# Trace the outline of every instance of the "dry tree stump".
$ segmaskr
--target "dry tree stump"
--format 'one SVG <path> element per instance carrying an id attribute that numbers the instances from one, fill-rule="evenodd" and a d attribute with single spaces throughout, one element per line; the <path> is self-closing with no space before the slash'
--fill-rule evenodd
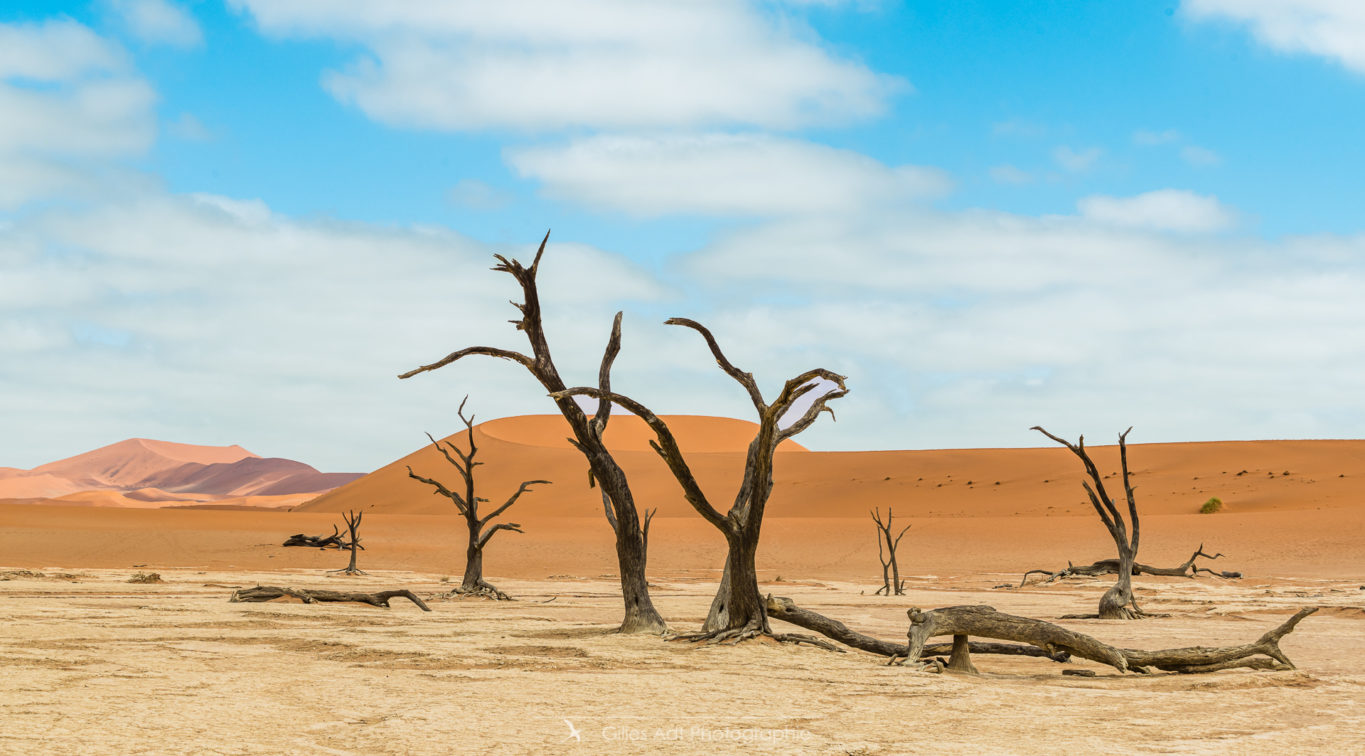
<path id="1" fill-rule="evenodd" d="M 389 601 L 394 598 L 405 598 L 411 601 L 423 611 L 430 612 L 430 607 L 412 591 L 405 589 L 382 591 L 374 593 L 349 592 L 269 586 L 257 586 L 252 588 L 235 590 L 229 600 L 231 602 L 266 602 L 283 598 L 295 598 L 306 604 L 318 602 L 340 602 L 361 603 L 386 609 L 390 607 Z"/>

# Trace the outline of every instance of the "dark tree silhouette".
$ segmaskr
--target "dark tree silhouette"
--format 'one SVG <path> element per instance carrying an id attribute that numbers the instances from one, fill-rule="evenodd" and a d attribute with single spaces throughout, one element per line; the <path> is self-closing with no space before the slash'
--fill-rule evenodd
<path id="1" fill-rule="evenodd" d="M 362 575 L 367 574 L 357 568 L 357 550 L 364 550 L 357 533 L 363 517 L 363 513 L 352 510 L 342 515 L 348 527 L 350 539 L 348 543 L 342 545 L 350 551 L 349 565 L 344 569 L 330 571 L 350 575 Z"/>
<path id="2" fill-rule="evenodd" d="M 871 515 L 878 530 L 879 559 L 882 565 L 884 585 L 873 595 L 904 595 L 904 584 L 900 577 L 896 551 L 901 537 L 912 527 L 908 524 L 893 539 L 891 534 L 893 519 L 893 510 L 889 506 L 886 521 L 881 521 L 879 509 L 872 510 Z"/>
<path id="3" fill-rule="evenodd" d="M 475 461 L 478 451 L 473 432 L 474 416 L 465 417 L 463 410 L 468 398 L 467 395 L 456 412 L 466 427 L 467 452 L 448 441 L 443 444 L 427 434 L 433 445 L 458 472 L 463 480 L 463 493 L 453 490 L 437 480 L 419 475 L 408 466 L 409 477 L 433 487 L 437 493 L 450 499 L 467 522 L 466 567 L 461 585 L 451 592 L 464 595 L 481 595 L 500 600 L 508 600 L 508 596 L 483 579 L 483 552 L 491 537 L 497 532 L 503 530 L 522 533 L 520 524 L 513 522 L 489 524 L 506 511 L 533 485 L 551 483 L 544 480 L 524 481 L 505 503 L 490 513 L 481 517 L 479 505 L 489 500 L 476 495 L 474 468 L 484 463 Z"/>
<path id="4" fill-rule="evenodd" d="M 536 277 L 549 235 L 547 231 L 530 267 L 524 266 L 517 260 L 495 255 L 499 263 L 493 270 L 510 274 L 522 289 L 523 303 L 513 303 L 522 315 L 512 324 L 526 335 L 531 348 L 531 355 L 510 350 L 484 346 L 473 346 L 458 350 L 435 362 L 401 374 L 399 378 L 404 379 L 449 365 L 467 356 L 478 355 L 501 358 L 520 364 L 550 393 L 573 434 L 571 442 L 584 456 L 589 465 L 589 484 L 600 486 L 610 506 L 610 522 L 615 532 L 617 557 L 624 605 L 624 616 L 618 631 L 628 633 L 664 633 L 668 627 L 651 602 L 645 573 L 648 517 L 643 526 L 626 477 L 602 439 L 611 413 L 611 401 L 602 400 L 590 418 L 571 397 L 557 395 L 567 389 L 554 363 L 543 326 Z M 610 371 L 621 343 L 621 314 L 617 312 L 599 370 L 599 388 L 605 392 L 610 391 Z"/>
<path id="5" fill-rule="evenodd" d="M 809 428 L 823 411 L 833 413 L 826 404 L 847 394 L 844 377 L 824 369 L 813 369 L 786 381 L 780 394 L 770 403 L 765 401 L 752 374 L 739 369 L 726 358 L 710 331 L 696 321 L 674 317 L 665 323 L 687 327 L 701 334 L 720 368 L 744 387 L 759 415 L 759 430 L 748 448 L 742 481 L 731 508 L 723 515 L 712 505 L 694 477 L 673 434 L 662 419 L 639 402 L 604 388 L 578 387 L 553 394 L 558 400 L 582 395 L 596 398 L 604 405 L 614 402 L 644 420 L 657 437 L 650 444 L 666 463 L 692 507 L 727 538 L 728 551 L 722 580 L 702 632 L 680 638 L 739 641 L 760 635 L 801 642 L 812 640 L 803 636 L 783 636 L 772 633 L 757 584 L 755 560 L 765 508 L 772 491 L 774 455 L 779 444 Z M 782 428 L 781 422 L 799 401 L 825 382 L 833 386 L 815 398 L 801 414 Z"/>
<path id="6" fill-rule="evenodd" d="M 1118 435 L 1122 477 L 1127 503 L 1129 524 L 1127 524 L 1106 489 L 1101 475 L 1085 448 L 1083 435 L 1075 445 L 1052 434 L 1038 425 L 1031 428 L 1068 448 L 1082 463 L 1090 480 L 1081 482 L 1092 505 L 1112 537 L 1118 550 L 1117 581 L 1100 599 L 1098 617 L 1102 619 L 1134 619 L 1143 616 L 1132 592 L 1131 580 L 1139 546 L 1140 522 L 1127 462 L 1126 438 L 1132 427 Z"/>

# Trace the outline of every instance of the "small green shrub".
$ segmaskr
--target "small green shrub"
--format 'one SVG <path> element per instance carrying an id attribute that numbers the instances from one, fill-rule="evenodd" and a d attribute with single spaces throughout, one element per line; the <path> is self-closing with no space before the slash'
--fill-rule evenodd
<path id="1" fill-rule="evenodd" d="M 160 583 L 164 582 L 159 574 L 154 572 L 137 572 L 126 582 L 131 583 Z"/>
<path id="2" fill-rule="evenodd" d="M 1200 514 L 1212 514 L 1221 511 L 1223 507 L 1223 503 L 1221 499 L 1217 497 L 1211 497 L 1203 504 L 1200 510 Z"/>

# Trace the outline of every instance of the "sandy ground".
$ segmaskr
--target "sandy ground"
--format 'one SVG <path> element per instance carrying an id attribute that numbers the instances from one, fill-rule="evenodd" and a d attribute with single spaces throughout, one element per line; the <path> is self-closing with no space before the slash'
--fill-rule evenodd
<path id="1" fill-rule="evenodd" d="M 1130 448 L 1142 520 L 1142 563 L 1177 566 L 1200 544 L 1227 556 L 1205 566 L 1244 572 L 1242 581 L 1140 577 L 1136 585 L 1145 609 L 1171 615 L 1135 622 L 1063 621 L 1114 644 L 1142 648 L 1249 643 L 1304 605 L 1322 606 L 1283 642 L 1298 672 L 1227 671 L 1210 675 L 1121 675 L 1089 663 L 1097 678 L 1062 677 L 1060 664 L 1033 659 L 977 657 L 980 678 L 889 668 L 871 655 L 760 643 L 709 648 L 610 634 L 621 614 L 612 536 L 579 454 L 563 441 L 562 419 L 527 416 L 479 425 L 481 495 L 499 502 L 524 479 L 551 478 L 506 513 L 525 533 L 499 533 L 485 554 L 486 575 L 521 601 L 439 600 L 429 615 L 404 602 L 387 611 L 359 605 L 228 604 L 234 586 L 411 588 L 426 596 L 444 593 L 463 570 L 462 524 L 449 503 L 406 477 L 408 463 L 436 475 L 449 467 L 428 447 L 290 511 L 157 509 L 0 501 L 0 574 L 0 644 L 0 753 L 819 753 L 1365 753 L 1365 510 L 1357 481 L 1365 475 L 1365 441 L 1281 441 L 1143 445 Z M 1114 556 L 1114 544 L 1084 499 L 1076 460 L 1060 448 L 825 453 L 794 449 L 777 454 L 777 479 L 757 560 L 765 588 L 879 638 L 904 640 L 907 608 L 980 603 L 1042 619 L 1095 610 L 1105 579 L 1015 589 L 1022 571 Z M 659 508 L 650 533 L 649 573 L 656 605 L 676 630 L 698 628 L 724 560 L 724 540 L 681 499 L 640 428 L 614 419 L 610 430 L 639 505 Z M 686 417 L 675 421 L 702 485 L 722 509 L 729 505 L 752 427 L 738 421 Z M 328 534 L 350 508 L 363 509 L 361 578 L 328 577 L 346 554 L 280 546 L 291 533 Z M 910 524 L 899 553 L 910 596 L 870 596 L 881 580 L 869 508 L 895 506 L 897 527 Z M 1109 446 L 1094 453 L 1116 488 L 1117 452 Z M 129 584 L 136 571 L 159 571 L 165 584 Z M 1219 515 L 1196 514 L 1213 494 L 1227 504 Z"/>
<path id="2" fill-rule="evenodd" d="M 436 574 L 388 571 L 357 578 L 326 577 L 315 570 L 262 572 L 162 569 L 163 584 L 128 584 L 131 569 L 87 569 L 8 575 L 0 583 L 0 753 L 262 753 L 904 753 L 926 749 L 941 753 L 1365 753 L 1365 593 L 1358 582 L 1319 579 L 1223 581 L 1139 578 L 1139 597 L 1147 609 L 1173 616 L 1133 622 L 1066 621 L 1117 645 L 1146 648 L 1249 642 L 1304 604 L 1324 606 L 1282 643 L 1298 672 L 1229 671 L 1208 675 L 1125 675 L 1086 662 L 1070 665 L 1096 670 L 1097 678 L 1062 677 L 1062 665 L 1036 659 L 976 656 L 982 676 L 935 675 L 887 666 L 871 655 L 756 643 L 733 647 L 701 647 L 609 632 L 620 611 L 616 585 L 594 576 L 498 581 L 520 601 L 434 600 L 429 615 L 400 599 L 388 611 L 355 604 L 228 603 L 233 587 L 266 584 L 375 590 L 406 585 L 427 596 L 447 589 Z M 1093 605 L 1107 583 L 1089 580 L 1022 589 L 990 589 L 1014 575 L 981 573 L 954 579 L 912 579 L 908 597 L 875 597 L 868 582 L 814 581 L 768 583 L 766 589 L 881 638 L 904 638 L 906 607 L 981 603 L 1045 619 Z M 656 578 L 655 603 L 677 629 L 698 625 L 711 596 L 708 581 Z"/>

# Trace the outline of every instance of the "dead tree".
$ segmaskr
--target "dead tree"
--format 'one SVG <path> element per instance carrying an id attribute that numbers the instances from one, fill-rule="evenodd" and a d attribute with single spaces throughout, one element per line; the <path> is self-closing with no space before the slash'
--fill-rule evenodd
<path id="1" fill-rule="evenodd" d="M 555 395 L 567 389 L 553 361 L 543 325 L 536 280 L 539 265 L 549 236 L 548 232 L 537 251 L 531 266 L 525 267 L 519 261 L 496 255 L 499 264 L 492 269 L 512 275 L 522 290 L 523 303 L 513 303 L 522 315 L 512 324 L 526 335 L 531 348 L 531 355 L 510 350 L 484 346 L 474 346 L 458 350 L 435 362 L 401 374 L 399 378 L 404 379 L 443 367 L 471 355 L 497 357 L 521 364 L 550 393 L 573 434 L 571 442 L 587 459 L 589 485 L 600 485 L 610 505 L 624 605 L 624 616 L 618 631 L 628 633 L 664 633 L 668 627 L 652 603 L 645 574 L 647 538 L 626 477 L 602 439 L 610 417 L 611 402 L 600 401 L 594 415 L 589 417 L 571 397 Z M 617 312 L 599 370 L 599 385 L 603 392 L 610 390 L 610 369 L 620 348 L 622 314 Z"/>
<path id="2" fill-rule="evenodd" d="M 874 595 L 900 595 L 904 595 L 904 583 L 900 578 L 896 552 L 901 537 L 912 527 L 908 524 L 893 540 L 891 534 L 893 515 L 893 509 L 888 507 L 888 516 L 885 523 L 881 520 L 878 508 L 870 512 L 878 531 L 879 559 L 882 565 L 884 585 Z M 885 555 L 889 551 L 889 558 Z"/>
<path id="3" fill-rule="evenodd" d="M 1132 575 L 1136 576 L 1145 574 L 1150 575 L 1184 577 L 1194 578 L 1200 571 L 1225 579 L 1236 579 L 1242 577 L 1242 573 L 1234 571 L 1216 571 L 1195 565 L 1195 560 L 1200 556 L 1211 560 L 1225 556 L 1220 553 L 1210 555 L 1203 551 L 1203 543 L 1185 562 L 1175 567 L 1161 568 L 1134 562 L 1132 566 Z M 1067 568 L 1055 571 L 1040 569 L 1028 570 L 1023 576 L 1019 587 L 1026 585 L 1029 575 L 1040 574 L 1045 576 L 1039 583 L 1050 583 L 1060 579 L 1083 576 L 1090 577 L 1117 573 L 1120 565 L 1118 559 L 1104 559 L 1088 565 L 1074 565 L 1069 563 Z"/>
<path id="4" fill-rule="evenodd" d="M 257 586 L 253 588 L 234 591 L 229 602 L 265 602 L 288 597 L 297 599 L 306 604 L 318 602 L 346 602 L 361 603 L 383 608 L 390 608 L 389 601 L 395 597 L 407 598 L 424 611 L 432 611 L 423 600 L 407 589 L 384 591 L 369 594 L 356 592 L 347 592 L 268 586 Z"/>
<path id="5" fill-rule="evenodd" d="M 466 427 L 466 452 L 448 440 L 444 445 L 428 434 L 433 445 L 458 472 L 464 483 L 462 494 L 436 480 L 419 475 L 408 466 L 408 476 L 433 487 L 437 493 L 450 499 L 465 519 L 467 528 L 466 564 L 462 584 L 451 592 L 461 595 L 477 595 L 500 600 L 510 600 L 509 596 L 483 579 L 483 555 L 486 545 L 495 533 L 502 530 L 522 533 L 519 523 L 489 523 L 507 510 L 533 485 L 551 483 L 543 480 L 524 481 L 505 503 L 490 513 L 481 517 L 479 505 L 489 500 L 476 495 L 474 468 L 484 463 L 475 461 L 478 450 L 473 433 L 474 417 L 464 417 L 463 409 L 467 400 L 467 395 L 457 410 L 457 414 Z"/>
<path id="6" fill-rule="evenodd" d="M 348 566 L 344 569 L 329 571 L 348 575 L 363 575 L 367 574 L 357 568 L 357 549 L 365 549 L 360 544 L 360 540 L 358 536 L 358 530 L 364 513 L 352 510 L 342 516 L 348 526 L 350 539 L 346 546 L 350 552 L 350 558 Z"/>
<path id="7" fill-rule="evenodd" d="M 956 606 L 927 611 L 914 608 L 908 611 L 909 621 L 907 660 L 918 660 L 929 637 L 951 635 L 955 641 L 948 669 L 974 672 L 968 639 L 973 636 L 1027 643 L 1051 652 L 1062 651 L 1111 666 L 1120 671 L 1150 672 L 1154 670 L 1188 673 L 1201 673 L 1236 668 L 1271 670 L 1288 670 L 1296 668 L 1279 647 L 1279 641 L 1305 617 L 1315 612 L 1317 607 L 1305 608 L 1252 643 L 1227 647 L 1191 647 L 1150 651 L 1117 648 L 1092 637 L 1045 621 L 1002 613 L 989 606 Z"/>
<path id="8" fill-rule="evenodd" d="M 841 622 L 797 606 L 791 598 L 768 595 L 764 601 L 769 616 L 822 634 L 853 648 L 892 658 L 905 658 L 908 652 L 908 645 L 887 642 L 851 630 Z M 1070 658 L 1069 652 L 1061 651 L 1051 652 L 1032 645 L 983 642 L 972 641 L 969 646 L 972 653 L 1015 655 L 1048 658 L 1057 662 L 1067 662 Z M 948 653 L 952 650 L 950 644 L 926 644 L 921 651 L 921 657 Z"/>
<path id="9" fill-rule="evenodd" d="M 334 548 L 341 550 L 349 548 L 340 534 L 338 528 L 334 525 L 334 533 L 330 535 L 308 536 L 302 533 L 291 535 L 282 545 L 286 547 L 312 547 L 321 549 Z"/>
<path id="10" fill-rule="evenodd" d="M 722 514 L 712 505 L 694 477 L 673 434 L 662 419 L 635 400 L 605 388 L 578 387 L 553 394 L 559 400 L 581 395 L 597 398 L 602 404 L 616 403 L 645 421 L 657 438 L 649 443 L 665 461 L 691 506 L 726 537 L 728 548 L 723 578 L 701 633 L 679 636 L 690 640 L 737 641 L 761 635 L 787 639 L 772 632 L 757 584 L 755 559 L 765 507 L 772 491 L 774 457 L 778 444 L 809 428 L 821 413 L 828 411 L 827 402 L 846 395 L 845 377 L 817 367 L 788 380 L 774 402 L 766 402 L 752 374 L 739 369 L 726 358 L 710 331 L 696 321 L 674 317 L 665 323 L 687 327 L 700 332 L 720 368 L 744 387 L 759 415 L 758 432 L 748 448 L 742 483 L 727 514 Z M 817 388 L 823 380 L 834 386 L 814 399 L 803 413 L 784 428 L 780 424 L 797 401 Z"/>
<path id="11" fill-rule="evenodd" d="M 1075 445 L 1035 425 L 1032 429 L 1063 445 L 1081 460 L 1090 480 L 1081 482 L 1089 499 L 1114 541 L 1118 550 L 1117 583 L 1101 597 L 1097 616 L 1102 619 L 1134 619 L 1142 615 L 1132 591 L 1131 579 L 1139 545 L 1140 529 L 1139 518 L 1128 467 L 1126 452 L 1126 439 L 1131 427 L 1118 436 L 1123 484 L 1127 503 L 1129 524 L 1125 524 L 1123 517 L 1105 488 L 1102 477 L 1085 448 L 1083 435 Z"/>

